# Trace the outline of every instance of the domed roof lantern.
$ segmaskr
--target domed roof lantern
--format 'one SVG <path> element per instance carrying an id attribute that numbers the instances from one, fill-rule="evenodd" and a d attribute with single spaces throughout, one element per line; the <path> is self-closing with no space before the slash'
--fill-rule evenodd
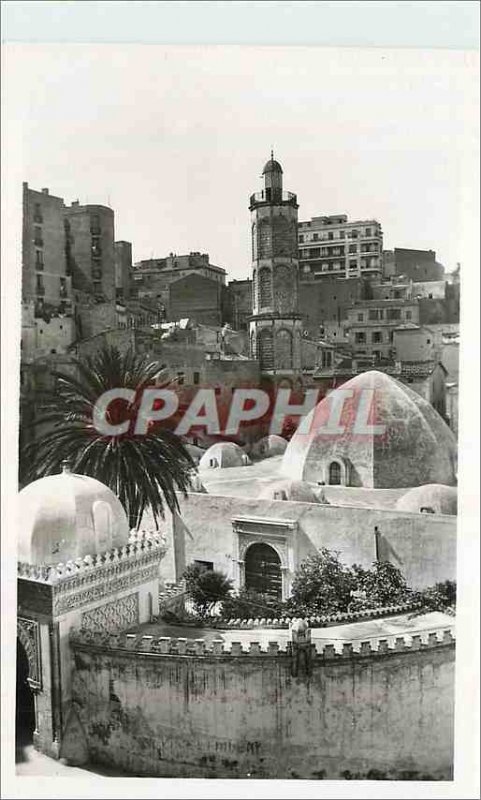
<path id="1" fill-rule="evenodd" d="M 262 174 L 265 175 L 269 173 L 276 172 L 282 174 L 283 172 L 282 168 L 279 162 L 274 159 L 274 153 L 271 148 L 271 157 L 264 167 Z"/>
<path id="2" fill-rule="evenodd" d="M 272 189 L 282 191 L 282 180 L 283 171 L 279 162 L 274 159 L 274 153 L 271 149 L 271 157 L 264 167 L 263 172 L 264 181 L 266 190 Z"/>

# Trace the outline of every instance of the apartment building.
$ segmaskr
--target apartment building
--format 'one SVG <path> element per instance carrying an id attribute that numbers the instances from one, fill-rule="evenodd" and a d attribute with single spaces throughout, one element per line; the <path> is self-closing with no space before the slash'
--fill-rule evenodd
<path id="1" fill-rule="evenodd" d="M 298 222 L 298 236 L 300 275 L 300 281 L 318 280 L 327 277 L 379 277 L 382 272 L 383 233 L 380 223 L 375 220 L 349 221 L 347 215 L 315 216 L 310 221 Z"/>
<path id="2" fill-rule="evenodd" d="M 419 322 L 419 304 L 415 301 L 394 299 L 392 300 L 367 300 L 358 302 L 348 309 L 345 326 L 350 344 L 355 355 L 367 355 L 374 356 L 376 360 L 389 360 L 394 358 L 394 331 L 404 324 L 412 324 L 417 326 Z"/>
<path id="3" fill-rule="evenodd" d="M 22 273 L 22 299 L 27 308 L 33 302 L 35 313 L 40 316 L 57 314 L 72 315 L 72 286 L 71 275 L 67 267 L 65 254 L 64 205 L 63 199 L 50 194 L 48 188 L 44 188 L 40 191 L 30 189 L 25 181 L 23 185 Z"/>

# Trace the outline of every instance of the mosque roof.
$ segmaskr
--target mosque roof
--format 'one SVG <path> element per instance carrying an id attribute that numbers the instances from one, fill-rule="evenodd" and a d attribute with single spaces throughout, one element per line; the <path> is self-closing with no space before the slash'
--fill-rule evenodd
<path id="1" fill-rule="evenodd" d="M 63 563 L 125 545 L 129 540 L 129 527 L 126 514 L 118 498 L 107 486 L 91 476 L 71 473 L 65 466 L 62 473 L 41 478 L 24 487 L 19 494 L 19 533 L 18 556 L 19 561 L 38 565 Z"/>
<path id="2" fill-rule="evenodd" d="M 309 414 L 301 430 L 297 430 L 290 442 L 283 457 L 282 473 L 288 477 L 312 482 L 325 481 L 330 463 L 334 460 L 342 462 L 350 476 L 348 485 L 380 488 L 411 487 L 429 483 L 456 484 L 456 441 L 452 432 L 437 412 L 429 403 L 407 386 L 379 371 L 367 371 L 359 374 L 325 397 Z M 332 420 L 331 409 L 340 398 L 344 398 L 340 420 Z M 359 427 L 361 403 L 366 403 L 370 410 L 366 425 Z"/>
<path id="3" fill-rule="evenodd" d="M 276 434 L 273 434 L 262 437 L 259 441 L 254 444 L 252 449 L 253 455 L 260 457 L 266 457 L 283 454 L 287 446 L 287 441 L 282 437 Z"/>

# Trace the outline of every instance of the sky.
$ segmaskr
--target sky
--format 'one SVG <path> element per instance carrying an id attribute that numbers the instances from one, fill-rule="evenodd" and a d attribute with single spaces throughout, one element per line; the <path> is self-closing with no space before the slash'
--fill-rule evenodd
<path id="1" fill-rule="evenodd" d="M 439 50 L 400 50 L 299 47 L 205 47 L 144 45 L 11 44 L 4 47 L 4 145 L 11 261 L 19 258 L 22 180 L 37 190 L 44 187 L 67 202 L 109 204 L 115 211 L 115 238 L 132 241 L 134 260 L 198 251 L 210 253 L 211 262 L 224 267 L 234 279 L 250 276 L 248 195 L 261 188 L 261 173 L 272 147 L 284 170 L 284 188 L 298 193 L 300 220 L 319 215 L 345 213 L 352 219 L 377 219 L 383 224 L 385 248 L 402 247 L 433 249 L 446 268 L 480 269 L 473 248 L 477 235 L 477 56 L 470 52 Z"/>

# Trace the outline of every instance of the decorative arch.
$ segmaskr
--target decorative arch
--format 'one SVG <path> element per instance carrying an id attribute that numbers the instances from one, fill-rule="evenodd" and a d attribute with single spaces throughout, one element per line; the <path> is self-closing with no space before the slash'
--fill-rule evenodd
<path id="1" fill-rule="evenodd" d="M 112 540 L 113 521 L 112 516 L 112 510 L 109 504 L 103 500 L 98 500 L 93 503 L 92 509 L 95 537 L 97 548 L 97 552 L 102 552 L 106 550 L 111 546 Z"/>
<path id="2" fill-rule="evenodd" d="M 273 298 L 272 275 L 272 270 L 266 266 L 260 268 L 258 274 L 258 297 L 259 307 L 262 308 L 268 307 L 272 305 Z"/>
<path id="3" fill-rule="evenodd" d="M 33 689 L 41 689 L 41 660 L 38 621 L 17 617 L 17 637 L 25 652 L 29 666 L 29 673 L 28 682 Z"/>
<path id="4" fill-rule="evenodd" d="M 276 368 L 281 369 L 292 369 L 293 365 L 293 341 L 292 332 L 284 327 L 278 330 L 276 337 Z"/>
<path id="5" fill-rule="evenodd" d="M 274 348 L 273 333 L 271 329 L 265 328 L 259 331 L 257 338 L 257 354 L 260 364 L 261 370 L 274 369 Z"/>

